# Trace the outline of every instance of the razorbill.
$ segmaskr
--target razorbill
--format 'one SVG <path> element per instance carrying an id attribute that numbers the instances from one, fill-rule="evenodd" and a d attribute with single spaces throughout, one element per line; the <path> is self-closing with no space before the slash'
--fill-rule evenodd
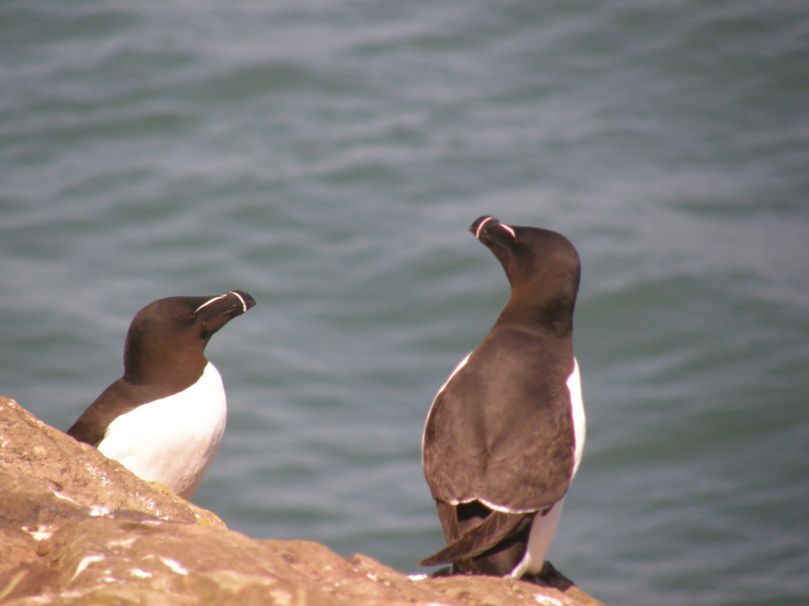
<path id="1" fill-rule="evenodd" d="M 507 225 L 490 216 L 482 216 L 469 229 L 493 253 L 502 266 L 511 285 L 511 297 L 489 333 L 475 349 L 461 361 L 438 392 L 427 415 L 422 440 L 422 465 L 448 545 L 419 564 L 428 566 L 451 563 L 453 572 L 486 574 L 518 578 L 540 572 L 560 518 L 565 495 L 580 463 L 585 437 L 585 421 L 578 366 L 572 346 L 573 315 L 580 277 L 580 255 L 564 236 L 546 229 Z"/>
<path id="2" fill-rule="evenodd" d="M 188 499 L 200 484 L 218 449 L 226 424 L 226 397 L 221 377 L 215 366 L 206 359 L 204 350 L 212 335 L 230 321 L 255 305 L 255 300 L 246 292 L 234 290 L 215 296 L 175 296 L 154 301 L 140 310 L 130 324 L 124 347 L 124 374 L 102 392 L 66 432 L 78 440 L 95 446 L 107 457 L 118 461 L 144 480 L 158 482 Z"/>

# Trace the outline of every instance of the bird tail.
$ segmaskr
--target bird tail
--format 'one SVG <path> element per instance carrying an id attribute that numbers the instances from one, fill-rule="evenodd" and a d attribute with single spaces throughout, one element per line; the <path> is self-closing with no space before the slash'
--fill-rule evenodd
<path id="1" fill-rule="evenodd" d="M 420 566 L 433 566 L 452 563 L 477 556 L 491 549 L 503 541 L 522 530 L 525 526 L 534 517 L 535 512 L 516 514 L 493 511 L 480 523 L 446 547 L 419 562 Z"/>

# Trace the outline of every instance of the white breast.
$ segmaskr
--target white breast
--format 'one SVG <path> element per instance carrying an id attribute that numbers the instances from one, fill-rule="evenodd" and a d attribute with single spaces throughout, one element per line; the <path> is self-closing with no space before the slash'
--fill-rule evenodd
<path id="1" fill-rule="evenodd" d="M 118 461 L 144 480 L 159 482 L 187 499 L 200 484 L 219 447 L 225 429 L 227 410 L 226 398 L 220 374 L 212 364 L 208 363 L 198 381 L 179 393 L 141 405 L 131 411 L 116 418 L 109 426 L 98 448 L 105 456 Z"/>

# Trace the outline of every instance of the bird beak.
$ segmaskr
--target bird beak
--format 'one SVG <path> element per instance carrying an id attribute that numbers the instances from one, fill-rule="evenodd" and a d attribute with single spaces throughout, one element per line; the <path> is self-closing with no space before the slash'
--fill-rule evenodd
<path id="1" fill-rule="evenodd" d="M 245 291 L 233 290 L 216 296 L 204 298 L 204 301 L 193 311 L 193 315 L 208 319 L 220 315 L 224 315 L 233 318 L 246 312 L 256 304 L 255 299 Z"/>
<path id="2" fill-rule="evenodd" d="M 480 242 L 487 246 L 496 245 L 501 247 L 505 247 L 511 245 L 517 237 L 516 231 L 513 227 L 501 222 L 496 218 L 492 216 L 484 215 L 475 220 L 470 227 L 469 230 Z"/>

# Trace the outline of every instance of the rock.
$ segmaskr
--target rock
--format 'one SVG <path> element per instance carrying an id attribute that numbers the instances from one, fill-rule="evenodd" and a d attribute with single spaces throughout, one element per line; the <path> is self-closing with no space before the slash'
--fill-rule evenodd
<path id="1" fill-rule="evenodd" d="M 318 543 L 302 541 L 255 540 L 228 529 L 218 517 L 157 486 L 141 481 L 119 464 L 36 419 L 14 401 L 0 395 L 0 603 L 18 606 L 38 604 L 187 604 L 309 606 L 408 605 L 509 606 L 523 604 L 564 606 L 600 604 L 575 586 L 562 582 L 553 587 L 490 577 L 407 577 L 362 554 L 344 558 Z"/>

